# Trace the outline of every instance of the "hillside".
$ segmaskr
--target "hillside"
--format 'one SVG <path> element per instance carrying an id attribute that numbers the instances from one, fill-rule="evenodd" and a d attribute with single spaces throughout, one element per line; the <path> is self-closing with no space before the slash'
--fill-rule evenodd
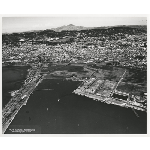
<path id="1" fill-rule="evenodd" d="M 51 29 L 35 31 L 31 31 L 18 33 L 6 34 L 2 34 L 2 42 L 13 43 L 15 43 L 19 41 L 20 39 L 38 41 L 49 41 L 50 38 L 57 38 L 72 37 L 77 37 L 78 35 L 82 36 L 95 37 L 100 37 L 104 35 L 109 35 L 107 36 L 118 34 L 123 34 L 123 35 L 127 34 L 131 35 L 135 34 L 147 33 L 147 26 L 121 26 L 103 27 L 98 27 L 90 28 L 79 26 L 75 26 L 71 24 L 69 25 Z"/>
<path id="2" fill-rule="evenodd" d="M 56 32 L 66 31 L 70 31 L 77 30 L 77 31 L 89 29 L 91 28 L 80 26 L 76 26 L 72 24 L 70 24 L 66 26 L 62 26 L 57 28 L 53 28 L 50 30 L 54 30 Z"/>

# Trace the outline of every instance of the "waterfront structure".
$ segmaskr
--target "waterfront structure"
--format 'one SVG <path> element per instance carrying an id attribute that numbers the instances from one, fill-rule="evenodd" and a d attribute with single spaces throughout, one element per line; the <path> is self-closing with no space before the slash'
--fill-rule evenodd
<path id="1" fill-rule="evenodd" d="M 94 100 L 104 102 L 108 104 L 110 104 L 119 105 L 119 106 L 128 108 L 128 107 L 143 111 L 147 111 L 147 107 L 140 103 L 135 100 L 136 95 L 134 98 L 134 100 L 131 100 L 129 96 L 129 93 L 123 92 L 116 90 L 116 85 L 118 85 L 118 83 L 117 82 L 113 82 L 108 80 L 94 80 L 94 78 L 89 78 L 91 79 L 87 80 L 84 81 L 82 86 L 80 86 L 75 90 L 72 92 L 79 95 L 88 97 L 93 99 Z M 93 85 L 93 81 L 96 81 L 95 85 Z M 91 84 L 86 84 L 89 83 Z M 120 80 L 119 81 L 120 83 Z"/>
<path id="2" fill-rule="evenodd" d="M 11 92 L 12 97 L 11 99 L 5 107 L 3 108 L 2 113 L 2 133 L 5 133 L 6 129 L 7 129 L 14 118 L 23 105 L 26 105 L 27 101 L 34 90 L 39 83 L 44 79 L 44 75 L 40 75 L 40 71 L 42 67 L 42 65 L 40 68 L 36 68 L 36 70 L 32 68 L 33 69 L 29 70 L 29 75 L 28 75 L 26 80 L 25 80 L 24 84 L 19 90 Z M 31 72 L 34 72 L 33 76 L 32 74 L 31 76 Z"/>

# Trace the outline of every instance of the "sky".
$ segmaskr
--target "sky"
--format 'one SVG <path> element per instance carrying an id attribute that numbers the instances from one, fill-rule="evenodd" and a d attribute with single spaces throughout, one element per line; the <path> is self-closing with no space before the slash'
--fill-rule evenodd
<path id="1" fill-rule="evenodd" d="M 3 17 L 2 20 L 2 33 L 8 33 L 19 32 L 35 30 L 40 30 L 49 29 L 66 25 L 72 24 L 77 26 L 94 27 L 108 26 L 121 25 L 146 25 L 147 23 L 147 18 L 145 17 L 111 17 L 107 16 L 103 17 L 95 16 L 54 16 L 52 17 Z"/>

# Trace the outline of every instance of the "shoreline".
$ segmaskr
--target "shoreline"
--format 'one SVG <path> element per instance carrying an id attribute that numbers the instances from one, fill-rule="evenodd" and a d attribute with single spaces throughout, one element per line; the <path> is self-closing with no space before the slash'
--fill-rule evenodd
<path id="1" fill-rule="evenodd" d="M 19 111 L 24 104 L 25 106 L 30 96 L 38 85 L 44 78 L 44 75 L 39 75 L 41 67 L 39 70 L 38 68 L 35 70 L 34 69 L 29 70 L 23 85 L 13 96 L 5 106 L 2 111 L 2 133 L 4 134 L 7 129 L 16 115 Z M 29 76 L 31 72 L 31 71 L 35 71 L 35 73 L 33 76 Z M 28 80 L 29 77 L 30 78 L 29 81 L 25 81 Z"/>
<path id="2" fill-rule="evenodd" d="M 123 107 L 128 108 L 132 108 L 138 110 L 144 111 L 147 112 L 147 111 L 146 107 L 145 109 L 131 104 L 129 102 L 121 101 L 114 99 L 111 97 L 103 97 L 103 98 L 99 96 L 86 93 L 81 92 L 80 93 L 77 89 L 72 92 L 72 93 L 82 96 L 84 96 L 92 99 L 98 101 L 109 104 L 117 105 Z"/>

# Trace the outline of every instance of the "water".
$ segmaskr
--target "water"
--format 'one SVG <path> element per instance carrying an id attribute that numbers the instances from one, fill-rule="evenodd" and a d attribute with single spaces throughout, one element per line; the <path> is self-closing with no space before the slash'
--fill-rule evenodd
<path id="1" fill-rule="evenodd" d="M 28 66 L 20 66 L 22 67 L 14 66 L 4 66 L 6 67 L 2 67 L 2 107 L 3 107 L 8 103 L 11 98 L 11 96 L 10 92 L 16 90 L 20 89 L 20 88 L 23 84 L 24 80 L 26 79 L 27 71 L 30 67 Z"/>
<path id="2" fill-rule="evenodd" d="M 38 85 L 37 90 L 34 91 L 33 95 L 31 95 L 28 101 L 26 106 L 23 106 L 12 122 L 10 127 L 18 125 L 23 125 L 24 127 L 29 126 L 37 126 L 41 129 L 40 133 L 45 134 L 147 134 L 147 112 L 136 111 L 140 117 L 136 117 L 132 109 L 128 108 L 128 109 L 113 105 L 109 105 L 101 102 L 95 101 L 86 97 L 81 96 L 73 94 L 72 91 L 77 88 L 80 82 L 68 81 L 60 79 L 45 79 Z M 8 127 L 5 133 L 7 134 L 11 133 Z M 41 90 L 43 89 L 54 89 L 52 90 Z"/>

